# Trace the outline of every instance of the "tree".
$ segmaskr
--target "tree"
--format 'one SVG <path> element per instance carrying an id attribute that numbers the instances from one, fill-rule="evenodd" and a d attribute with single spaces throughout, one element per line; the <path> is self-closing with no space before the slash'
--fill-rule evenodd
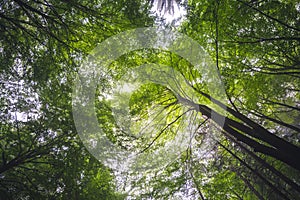
<path id="1" fill-rule="evenodd" d="M 293 1 L 245 1 L 216 0 L 212 1 L 187 1 L 185 5 L 188 13 L 185 21 L 177 29 L 197 41 L 211 56 L 225 87 L 225 98 L 209 90 L 205 77 L 186 60 L 178 55 L 158 49 L 141 49 L 122 56 L 110 65 L 109 79 L 102 78 L 97 91 L 96 112 L 99 124 L 111 141 L 125 149 L 135 148 L 142 153 L 155 152 L 182 131 L 192 138 L 189 147 L 179 157 L 162 170 L 150 170 L 143 174 L 129 170 L 121 182 L 129 185 L 128 198 L 168 199 L 173 197 L 195 199 L 296 199 L 300 197 L 299 171 L 299 109 L 299 4 Z M 16 0 L 1 2 L 0 14 L 1 72 L 1 127 L 0 196 L 9 199 L 24 198 L 45 199 L 124 199 L 126 195 L 116 192 L 111 172 L 88 153 L 77 135 L 71 110 L 71 95 L 75 74 L 80 67 L 79 63 L 96 44 L 117 33 L 133 28 L 153 25 L 153 19 L 148 15 L 151 2 L 137 1 L 29 1 Z M 108 97 L 114 86 L 128 70 L 149 62 L 171 67 L 179 73 L 172 83 L 179 88 L 175 91 L 164 85 L 149 83 L 142 85 L 131 95 L 129 103 L 130 112 L 125 114 L 115 108 L 112 100 Z M 161 0 L 158 9 L 171 11 L 175 2 Z M 172 78 L 170 72 L 162 68 L 155 72 L 161 77 Z M 117 113 L 123 124 L 117 124 L 113 112 Z M 147 133 L 141 138 L 138 134 L 141 130 Z M 118 98 L 119 104 L 126 103 L 124 99 Z M 194 128 L 190 131 L 186 131 L 189 126 Z M 224 119 L 224 123 L 219 121 L 220 117 Z"/>
<path id="2" fill-rule="evenodd" d="M 119 2 L 101 1 L 31 1 L 16 0 L 0 2 L 0 22 L 1 32 L 0 36 L 1 52 L 0 60 L 1 66 L 1 91 L 0 95 L 1 109 L 0 145 L 1 149 L 0 170 L 0 197 L 6 199 L 22 199 L 26 198 L 35 199 L 122 199 L 122 195 L 116 192 L 111 172 L 89 154 L 84 148 L 76 132 L 72 117 L 71 108 L 72 78 L 77 69 L 80 61 L 96 43 L 121 30 L 134 27 L 140 23 L 152 23 L 146 12 L 147 7 L 143 8 L 145 12 L 138 11 L 142 2 L 134 1 Z"/>
<path id="3" fill-rule="evenodd" d="M 299 178 L 298 173 L 300 164 L 299 159 L 299 122 L 299 80 L 299 24 L 296 19 L 299 18 L 299 5 L 294 2 L 281 2 L 239 1 L 235 2 L 227 1 L 193 1 L 188 3 L 188 18 L 179 29 L 199 42 L 209 53 L 215 62 L 225 86 L 228 102 L 218 100 L 214 94 L 209 94 L 205 85 L 196 81 L 201 75 L 193 71 L 193 67 L 187 62 L 175 55 L 166 53 L 162 51 L 147 51 L 152 56 L 146 56 L 140 52 L 126 55 L 127 59 L 120 59 L 117 64 L 111 66 L 117 80 L 123 75 L 126 67 L 138 66 L 142 63 L 156 63 L 171 66 L 180 72 L 190 86 L 198 95 L 196 99 L 188 98 L 172 93 L 169 88 L 163 88 L 152 85 L 143 86 L 132 97 L 130 101 L 132 119 L 137 120 L 132 124 L 132 129 L 148 123 L 150 116 L 164 115 L 158 121 L 154 121 L 154 125 L 162 124 L 161 129 L 155 133 L 153 137 L 141 141 L 139 148 L 146 151 L 157 148 L 168 140 L 173 138 L 178 126 L 183 126 L 178 117 L 183 117 L 185 113 L 182 107 L 187 106 L 198 117 L 192 122 L 202 126 L 194 134 L 199 138 L 210 138 L 209 133 L 205 134 L 205 123 L 213 121 L 221 134 L 215 141 L 211 153 L 205 164 L 202 164 L 196 152 L 201 150 L 201 145 L 197 147 L 191 147 L 192 151 L 191 155 L 184 153 L 176 164 L 177 176 L 167 172 L 167 176 L 154 172 L 146 175 L 150 177 L 155 177 L 153 181 L 148 182 L 144 179 L 136 180 L 138 189 L 133 189 L 133 193 L 143 190 L 148 197 L 165 198 L 178 194 L 182 190 L 188 193 L 183 187 L 194 188 L 198 193 L 195 197 L 206 199 L 221 199 L 228 198 L 251 199 L 255 198 L 260 199 L 270 198 L 275 199 L 297 199 L 299 195 Z M 99 120 L 104 120 L 105 126 L 118 142 L 126 147 L 128 138 L 125 131 L 116 126 L 116 122 L 112 119 L 105 119 L 101 114 L 109 111 L 111 106 L 109 102 L 104 101 L 99 103 L 105 105 L 105 112 L 99 107 Z M 225 117 L 224 125 L 211 118 L 212 114 Z M 154 108 L 160 106 L 164 107 L 165 111 L 151 112 Z M 229 183 L 231 188 L 225 187 L 224 182 Z M 175 167 L 171 164 L 167 170 Z M 129 143 L 134 143 L 134 136 Z M 181 180 L 177 182 L 176 176 Z M 185 165 L 189 166 L 183 170 Z M 193 183 L 188 182 L 193 179 Z"/>

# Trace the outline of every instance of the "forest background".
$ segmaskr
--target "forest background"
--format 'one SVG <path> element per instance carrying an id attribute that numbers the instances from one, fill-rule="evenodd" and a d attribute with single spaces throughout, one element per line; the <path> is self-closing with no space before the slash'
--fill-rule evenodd
<path id="1" fill-rule="evenodd" d="M 54 0 L 1 0 L 0 5 L 0 190 L 0 199 L 203 199 L 300 199 L 300 150 L 299 146 L 300 132 L 300 4 L 293 0 L 201 0 L 178 1 L 170 0 L 149 1 L 129 0 L 58 1 Z M 188 120 L 197 127 L 192 133 L 186 133 L 191 139 L 191 145 L 176 159 L 162 170 L 151 170 L 143 175 L 131 170 L 120 177 L 89 153 L 77 133 L 72 113 L 72 96 L 74 81 L 83 61 L 96 46 L 110 37 L 124 31 L 157 25 L 168 27 L 188 36 L 199 43 L 207 53 L 217 70 L 224 86 L 225 99 L 218 99 L 208 91 L 206 82 L 199 81 L 202 75 L 185 59 L 173 53 L 158 49 L 141 49 L 122 56 L 110 65 L 110 82 L 104 76 L 97 92 L 96 111 L 99 125 L 113 142 L 125 149 L 134 144 L 137 149 L 151 152 L 173 138 L 185 125 L 187 113 L 191 113 Z M 139 140 L 126 133 L 115 121 L 110 100 L 104 95 L 128 69 L 147 63 L 167 65 L 177 70 L 185 80 L 186 85 L 197 94 L 193 99 L 183 95 L 175 95 L 167 87 L 156 84 L 144 84 L 130 97 L 130 114 L 137 129 L 153 115 L 161 114 L 159 130 L 151 137 Z M 174 14 L 178 5 L 186 11 L 185 17 L 168 23 L 156 13 Z M 224 124 L 220 124 L 212 117 L 212 113 L 224 118 Z M 155 107 L 164 107 L 159 113 L 150 113 Z"/>

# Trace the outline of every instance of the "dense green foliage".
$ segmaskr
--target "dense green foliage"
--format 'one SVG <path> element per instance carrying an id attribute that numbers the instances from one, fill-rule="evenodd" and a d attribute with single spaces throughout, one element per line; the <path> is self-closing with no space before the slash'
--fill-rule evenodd
<path id="1" fill-rule="evenodd" d="M 155 19 L 149 15 L 153 1 L 122 0 L 118 1 L 103 0 L 87 1 L 43 1 L 5 0 L 0 2 L 0 178 L 0 199 L 127 199 L 226 199 L 300 199 L 300 122 L 300 4 L 295 1 L 201 0 L 190 0 L 182 3 L 188 14 L 180 26 L 173 28 L 197 41 L 208 53 L 214 65 L 219 71 L 219 78 L 223 81 L 226 97 L 221 97 L 209 90 L 204 75 L 200 73 L 185 59 L 175 54 L 159 49 L 141 49 L 121 56 L 109 66 L 109 80 L 104 78 L 98 86 L 96 108 L 99 125 L 111 141 L 125 149 L 134 148 L 141 152 L 154 152 L 192 124 L 196 129 L 185 134 L 192 139 L 189 147 L 175 160 L 163 169 L 155 169 L 142 173 L 130 169 L 126 174 L 115 174 L 92 156 L 85 148 L 77 134 L 72 115 L 72 89 L 76 75 L 82 61 L 97 44 L 120 32 L 138 27 L 146 27 L 155 25 Z M 130 97 L 128 115 L 119 114 L 125 128 L 118 124 L 112 111 L 114 103 L 108 96 L 124 74 L 131 69 L 149 63 L 171 67 L 181 74 L 181 81 L 174 83 L 179 85 L 179 93 L 175 94 L 173 90 L 165 86 L 152 83 L 141 85 Z M 158 0 L 158 9 L 170 10 L 180 1 Z M 222 125 L 210 115 L 224 116 L 225 121 Z M 150 134 L 137 137 L 141 129 Z M 148 130 L 144 130 L 145 124 L 149 124 Z M 156 132 L 151 132 L 154 126 Z"/>
<path id="2" fill-rule="evenodd" d="M 0 1 L 0 22 L 1 32 L 0 36 L 1 52 L 0 62 L 1 70 L 1 112 L 0 117 L 1 121 L 0 134 L 1 141 L 0 182 L 0 199 L 9 199 L 117 199 L 122 197 L 115 190 L 111 172 L 102 165 L 86 151 L 77 135 L 72 117 L 71 107 L 72 80 L 82 58 L 102 40 L 120 31 L 140 25 L 144 26 L 152 22 L 146 13 L 147 7 L 141 8 L 141 3 L 134 1 L 117 2 L 109 1 L 24 1 Z M 145 8 L 145 12 L 140 11 Z"/>

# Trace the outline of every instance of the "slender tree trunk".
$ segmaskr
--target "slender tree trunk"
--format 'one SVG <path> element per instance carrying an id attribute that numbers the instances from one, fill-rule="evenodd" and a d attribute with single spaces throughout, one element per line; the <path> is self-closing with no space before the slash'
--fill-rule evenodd
<path id="1" fill-rule="evenodd" d="M 257 161 L 263 166 L 267 169 L 274 173 L 276 175 L 281 179 L 291 186 L 294 189 L 300 193 L 300 186 L 297 184 L 292 180 L 283 174 L 268 163 L 264 160 L 251 151 L 239 142 L 237 141 L 231 136 L 228 133 L 224 132 L 223 132 L 224 134 L 228 139 L 232 141 L 240 147 L 242 151 L 243 151 L 248 154 Z"/>
<path id="2" fill-rule="evenodd" d="M 248 180 L 239 173 L 238 170 L 236 170 L 232 169 L 232 171 L 236 173 L 243 181 L 245 184 L 259 200 L 265 200 L 263 197 L 254 187 L 249 181 L 250 180 Z"/>
<path id="3" fill-rule="evenodd" d="M 228 152 L 235 158 L 244 166 L 249 169 L 252 173 L 258 177 L 275 192 L 281 197 L 282 197 L 282 199 L 288 200 L 290 199 L 275 186 L 263 176 L 255 169 L 254 169 L 240 158 L 234 153 L 226 147 L 221 143 L 218 141 L 216 142 L 224 149 Z"/>

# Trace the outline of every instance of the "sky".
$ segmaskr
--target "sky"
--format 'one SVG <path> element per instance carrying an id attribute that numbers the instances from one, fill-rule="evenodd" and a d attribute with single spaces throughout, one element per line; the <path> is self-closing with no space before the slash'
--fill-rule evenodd
<path id="1" fill-rule="evenodd" d="M 154 15 L 158 15 L 159 17 L 164 19 L 167 24 L 172 24 L 173 26 L 179 26 L 183 21 L 185 17 L 186 13 L 186 9 L 181 5 L 178 5 L 175 0 L 174 3 L 174 13 L 171 12 L 171 13 L 167 11 L 166 13 L 164 9 L 160 11 L 159 12 L 158 5 L 158 1 L 155 1 L 151 10 L 154 14 Z M 175 22 L 172 21 L 174 20 L 178 20 L 179 21 Z"/>

